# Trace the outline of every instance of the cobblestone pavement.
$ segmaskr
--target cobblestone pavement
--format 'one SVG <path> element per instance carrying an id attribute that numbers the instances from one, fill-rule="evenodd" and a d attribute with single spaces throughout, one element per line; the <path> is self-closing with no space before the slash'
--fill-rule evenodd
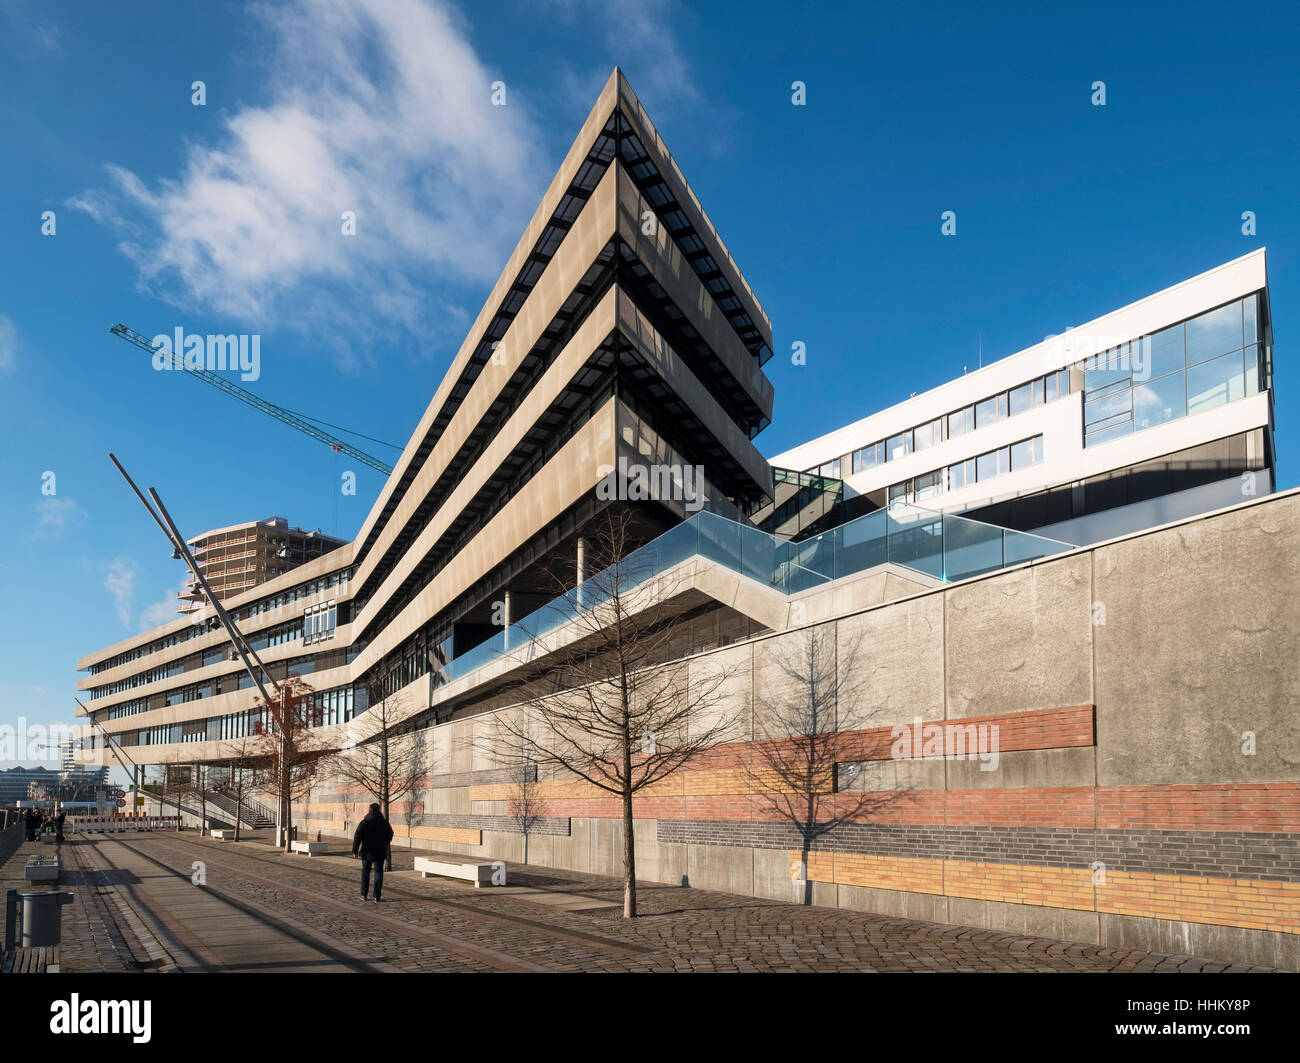
<path id="1" fill-rule="evenodd" d="M 42 884 L 35 886 L 28 884 L 24 874 L 28 856 L 59 856 L 62 871 L 56 888 L 72 891 L 74 901 L 61 909 L 62 938 L 59 950 L 60 969 L 64 972 L 120 972 L 138 969 L 125 939 L 113 919 L 106 916 L 100 890 L 94 886 L 73 855 L 74 845 L 67 842 L 60 845 L 22 840 L 0 865 L 0 891 L 51 888 Z"/>
<path id="2" fill-rule="evenodd" d="M 218 898 L 230 908 L 224 932 L 266 926 L 268 934 L 290 934 L 324 957 L 348 957 L 350 969 L 463 972 L 520 971 L 860 971 L 1206 972 L 1263 970 L 1187 956 L 1173 956 L 748 898 L 710 891 L 648 883 L 639 888 L 640 919 L 621 920 L 621 886 L 613 878 L 510 864 L 509 887 L 479 889 L 449 879 L 420 879 L 411 869 L 414 852 L 394 852 L 395 871 L 386 875 L 383 905 L 359 900 L 359 867 L 342 841 L 325 857 L 284 856 L 261 841 L 218 842 L 191 834 L 152 833 L 72 843 L 90 865 L 156 869 L 173 882 L 189 876 L 196 860 L 204 864 L 206 886 L 173 890 L 166 915 L 175 941 L 200 954 L 209 931 L 201 915 Z M 139 913 L 134 929 L 120 931 L 129 940 L 151 921 L 148 913 Z M 85 952 L 103 953 L 103 934 Z M 148 952 L 138 939 L 131 949 L 139 959 Z"/>

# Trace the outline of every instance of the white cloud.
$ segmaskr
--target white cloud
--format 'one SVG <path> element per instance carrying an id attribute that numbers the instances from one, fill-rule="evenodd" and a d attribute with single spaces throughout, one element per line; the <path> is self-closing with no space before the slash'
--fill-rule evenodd
<path id="1" fill-rule="evenodd" d="M 17 333 L 12 321 L 7 317 L 0 315 L 0 373 L 12 371 L 16 367 L 17 345 Z"/>
<path id="2" fill-rule="evenodd" d="M 183 577 L 174 589 L 159 600 L 149 605 L 143 610 L 140 620 L 140 630 L 145 630 L 162 625 L 176 619 L 179 615 L 179 600 L 176 595 L 177 591 L 185 589 L 188 581 Z"/>
<path id="3" fill-rule="evenodd" d="M 549 176 L 537 135 L 517 93 L 502 107 L 491 106 L 491 83 L 509 74 L 486 65 L 469 44 L 460 13 L 440 0 L 296 0 L 253 8 L 274 41 L 264 104 L 239 106 L 220 99 L 221 86 L 208 85 L 208 107 L 230 107 L 218 136 L 191 145 L 180 174 L 151 185 L 125 168 L 109 165 L 112 193 L 90 189 L 68 203 L 123 233 L 122 248 L 138 265 L 142 284 L 178 305 L 195 305 L 269 329 L 283 326 L 324 335 L 335 329 L 380 332 L 398 326 L 422 336 L 444 332 L 446 295 L 413 296 L 439 286 L 493 281 Z M 340 215 L 355 210 L 357 236 L 342 236 Z"/>
<path id="4" fill-rule="evenodd" d="M 104 586 L 114 600 L 118 618 L 124 626 L 129 626 L 136 581 L 140 569 L 135 562 L 124 558 L 115 558 L 107 564 Z"/>
<path id="5" fill-rule="evenodd" d="M 594 30 L 604 45 L 603 58 L 597 65 L 577 71 L 565 63 L 558 68 L 557 81 L 568 106 L 585 116 L 615 65 L 620 66 L 647 108 L 660 115 L 676 106 L 695 107 L 703 97 L 694 81 L 679 42 L 678 29 L 685 27 L 690 32 L 689 22 L 696 16 L 678 0 L 550 0 L 549 11 L 568 25 Z"/>
<path id="6" fill-rule="evenodd" d="M 39 539 L 51 539 L 62 533 L 68 525 L 80 519 L 85 513 L 74 499 L 63 497 L 45 497 L 35 504 L 37 520 L 33 530 L 33 537 Z"/>

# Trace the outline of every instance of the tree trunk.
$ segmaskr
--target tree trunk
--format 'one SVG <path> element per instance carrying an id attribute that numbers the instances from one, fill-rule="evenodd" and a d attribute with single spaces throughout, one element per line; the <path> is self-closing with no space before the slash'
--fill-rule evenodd
<path id="1" fill-rule="evenodd" d="M 235 811 L 234 840 L 239 841 L 240 837 L 243 788 L 242 775 L 242 769 L 237 769 L 239 782 L 235 785 L 235 799 L 236 807 Z"/>
<path id="2" fill-rule="evenodd" d="M 635 848 L 633 826 L 633 814 L 632 793 L 626 789 L 623 796 L 624 860 L 624 919 L 636 918 Z"/>
<path id="3" fill-rule="evenodd" d="M 806 906 L 812 906 L 812 886 L 809 869 L 810 841 L 805 837 L 802 848 L 801 855 L 802 862 L 801 867 L 801 872 L 803 879 L 803 889 L 804 897 L 802 903 Z"/>

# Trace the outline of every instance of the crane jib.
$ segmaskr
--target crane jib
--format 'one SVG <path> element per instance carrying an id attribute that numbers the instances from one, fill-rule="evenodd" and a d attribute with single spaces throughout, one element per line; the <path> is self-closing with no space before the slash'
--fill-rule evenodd
<path id="1" fill-rule="evenodd" d="M 231 381 L 205 368 L 186 364 L 183 357 L 162 342 L 157 343 L 122 323 L 110 327 L 111 332 L 152 355 L 156 359 L 165 359 L 162 364 L 185 372 L 329 446 L 336 453 L 343 453 L 387 476 L 393 471 L 391 466 L 312 424 L 293 412 L 262 399 Z"/>

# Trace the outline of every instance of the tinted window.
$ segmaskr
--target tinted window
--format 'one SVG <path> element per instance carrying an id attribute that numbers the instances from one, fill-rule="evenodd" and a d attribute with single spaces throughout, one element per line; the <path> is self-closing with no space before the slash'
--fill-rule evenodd
<path id="1" fill-rule="evenodd" d="M 1184 329 L 1181 324 L 1164 330 L 1142 340 L 1140 345 L 1145 379 L 1152 379 L 1182 369 L 1184 364 Z"/>
<path id="2" fill-rule="evenodd" d="M 1186 340 L 1187 364 L 1191 365 L 1243 347 L 1243 326 L 1241 304 L 1237 302 L 1186 322 Z"/>
<path id="3" fill-rule="evenodd" d="M 1133 406 L 1134 422 L 1137 429 L 1151 427 L 1186 415 L 1185 380 L 1183 374 L 1177 373 L 1149 383 L 1136 385 L 1133 391 Z"/>
<path id="4" fill-rule="evenodd" d="M 1031 466 L 1036 463 L 1035 450 L 1035 441 L 1031 439 L 1013 444 L 1010 449 L 1010 456 L 1011 470 L 1014 471 Z"/>
<path id="5" fill-rule="evenodd" d="M 1191 367 L 1187 370 L 1188 413 L 1200 412 L 1244 396 L 1243 361 L 1242 353 L 1238 352 Z"/>

